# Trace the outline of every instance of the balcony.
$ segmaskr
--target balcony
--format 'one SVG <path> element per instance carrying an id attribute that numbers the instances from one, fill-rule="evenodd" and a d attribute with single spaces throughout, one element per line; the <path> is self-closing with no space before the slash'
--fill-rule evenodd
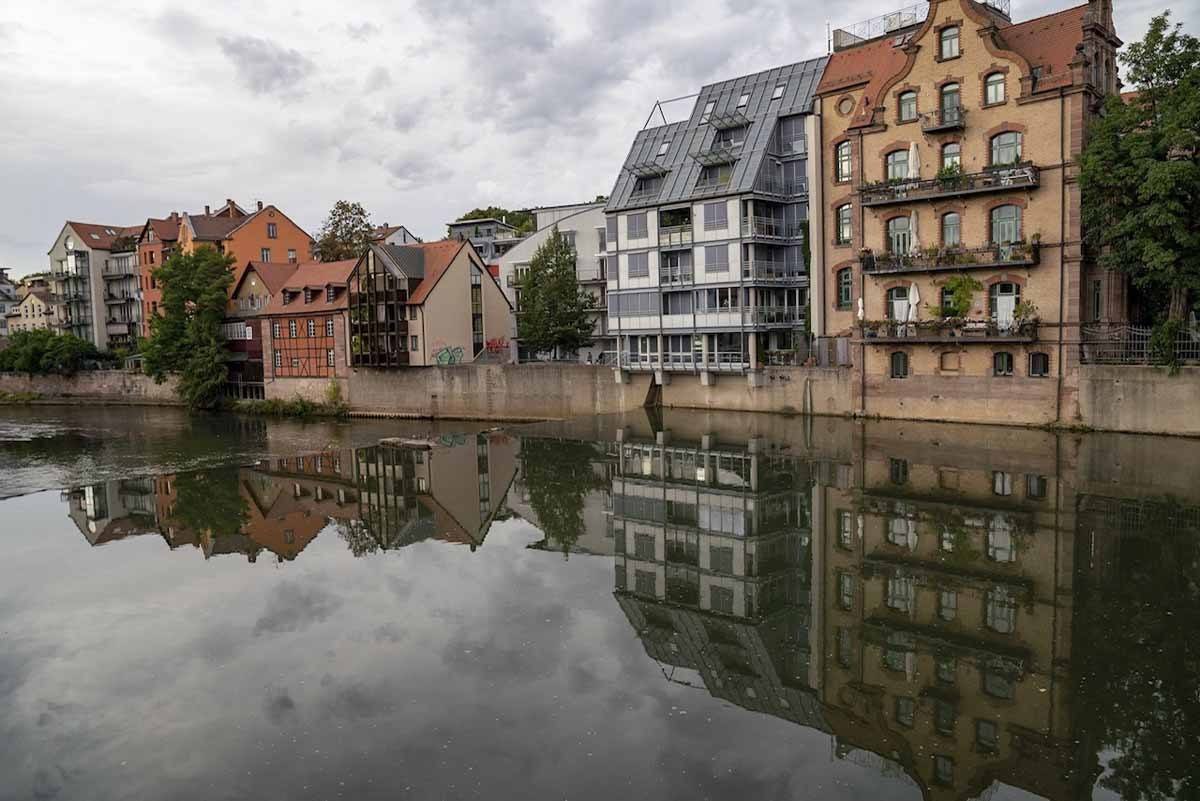
<path id="1" fill-rule="evenodd" d="M 689 154 L 692 159 L 703 166 L 717 166 L 734 163 L 740 157 L 744 145 L 741 141 L 722 145 L 715 143 L 710 149 L 695 151 Z"/>
<path id="2" fill-rule="evenodd" d="M 664 286 L 673 285 L 684 285 L 694 283 L 694 273 L 692 268 L 680 268 L 660 269 L 659 276 L 659 283 Z"/>
<path id="3" fill-rule="evenodd" d="M 577 265 L 577 279 L 580 283 L 599 282 L 603 282 L 607 281 L 607 271 L 604 265 L 598 264 L 594 264 L 589 266 Z"/>
<path id="4" fill-rule="evenodd" d="M 690 246 L 693 241 L 693 229 L 691 223 L 684 225 L 679 225 L 663 227 L 659 227 L 659 243 L 660 247 L 677 247 Z"/>
<path id="5" fill-rule="evenodd" d="M 264 310 L 268 304 L 269 298 L 262 296 L 250 296 L 245 298 L 231 299 L 227 305 L 228 311 L 232 313 L 251 313 Z"/>
<path id="6" fill-rule="evenodd" d="M 759 307 L 743 310 L 743 320 L 748 325 L 792 325 L 802 323 L 806 317 L 806 311 L 800 307 L 780 307 Z"/>
<path id="7" fill-rule="evenodd" d="M 526 273 L 517 273 L 515 274 L 511 274 L 506 277 L 506 286 L 510 288 L 518 287 L 522 286 L 526 278 Z"/>
<path id="8" fill-rule="evenodd" d="M 927 133 L 943 132 L 963 129 L 965 125 L 966 109 L 960 106 L 952 106 L 932 112 L 921 114 L 921 126 L 923 131 Z"/>
<path id="9" fill-rule="evenodd" d="M 658 358 L 658 354 L 644 354 L 622 352 L 612 355 L 612 363 L 621 369 L 630 370 L 661 370 L 677 372 L 696 372 L 701 370 L 723 372 L 742 372 L 750 368 L 748 355 L 738 352 L 723 352 L 709 353 L 707 362 L 702 359 L 702 354 L 693 352 L 669 353 L 661 363 Z"/>
<path id="10" fill-rule="evenodd" d="M 106 292 L 104 295 L 104 300 L 106 304 L 119 304 L 137 300 L 137 292 Z"/>
<path id="11" fill-rule="evenodd" d="M 942 198 L 1008 191 L 1039 186 L 1039 169 L 1030 162 L 1000 167 L 996 167 L 977 173 L 963 174 L 925 180 L 896 180 L 861 186 L 859 190 L 862 205 L 867 207 L 887 205 Z"/>
<path id="12" fill-rule="evenodd" d="M 808 185 L 806 180 L 786 181 L 774 178 L 763 178 L 756 183 L 753 190 L 757 194 L 785 198 L 808 195 Z"/>
<path id="13" fill-rule="evenodd" d="M 778 240 L 799 238 L 804 236 L 806 226 L 802 224 L 788 224 L 780 220 L 764 217 L 742 218 L 742 237 L 748 237 Z"/>
<path id="14" fill-rule="evenodd" d="M 1025 267 L 1037 265 L 1040 261 L 1040 243 L 1017 242 L 1003 245 L 990 245 L 973 248 L 933 248 L 914 254 L 875 253 L 869 250 L 863 251 L 858 257 L 864 273 L 874 275 L 912 273 L 927 273 L 1003 267 Z"/>
<path id="15" fill-rule="evenodd" d="M 912 344 L 953 342 L 990 344 L 1009 343 L 1027 343 L 1037 341 L 1038 320 L 1014 321 L 1006 325 L 1001 325 L 994 319 L 972 319 L 950 318 L 946 319 L 905 322 L 891 320 L 879 321 L 866 321 L 860 324 L 862 340 L 868 344 L 882 344 L 897 343 Z"/>
<path id="16" fill-rule="evenodd" d="M 108 278 L 136 276 L 138 272 L 137 264 L 131 259 L 129 260 L 122 260 L 116 263 L 108 263 L 103 266 L 102 271 L 103 276 Z"/>
<path id="17" fill-rule="evenodd" d="M 771 281 L 790 282 L 799 281 L 808 277 L 807 271 L 801 266 L 778 261 L 758 260 L 752 260 L 743 266 L 743 278 L 756 281 Z"/>

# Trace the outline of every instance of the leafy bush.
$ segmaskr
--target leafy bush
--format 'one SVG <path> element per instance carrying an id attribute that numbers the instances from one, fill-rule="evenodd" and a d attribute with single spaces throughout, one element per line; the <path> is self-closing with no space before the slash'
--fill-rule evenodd
<path id="1" fill-rule="evenodd" d="M 89 361 L 95 363 L 99 355 L 94 345 L 71 334 L 60 334 L 46 329 L 16 332 L 11 336 L 9 346 L 0 353 L 0 371 L 17 372 L 30 374 L 50 374 L 71 375 L 83 369 Z"/>

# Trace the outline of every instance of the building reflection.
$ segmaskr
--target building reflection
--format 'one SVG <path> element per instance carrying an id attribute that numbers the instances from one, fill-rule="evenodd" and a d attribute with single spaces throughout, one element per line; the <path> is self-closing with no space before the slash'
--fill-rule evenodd
<path id="1" fill-rule="evenodd" d="M 317 453 L 266 460 L 249 467 L 221 468 L 139 479 L 119 479 L 82 486 L 64 493 L 69 515 L 91 546 L 98 546 L 140 535 L 159 535 L 171 549 L 194 547 L 206 558 L 239 554 L 252 563 L 265 553 L 279 563 L 294 561 L 324 530 L 333 529 L 356 555 L 392 550 L 429 539 L 470 546 L 472 550 L 483 543 L 494 520 L 505 511 L 504 501 L 515 473 L 516 441 L 503 433 L 491 432 L 439 441 L 390 441 L 360 449 L 331 449 Z"/>

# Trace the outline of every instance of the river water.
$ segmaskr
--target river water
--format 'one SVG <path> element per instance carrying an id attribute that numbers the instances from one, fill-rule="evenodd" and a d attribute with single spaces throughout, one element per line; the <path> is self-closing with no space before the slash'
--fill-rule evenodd
<path id="1" fill-rule="evenodd" d="M 497 429 L 464 423 L 376 422 L 302 424 L 233 418 L 189 418 L 174 410 L 37 408 L 0 411 L 0 799 L 1079 799 L 1197 799 L 1200 790 L 1200 442 L 977 427 L 671 412 Z"/>

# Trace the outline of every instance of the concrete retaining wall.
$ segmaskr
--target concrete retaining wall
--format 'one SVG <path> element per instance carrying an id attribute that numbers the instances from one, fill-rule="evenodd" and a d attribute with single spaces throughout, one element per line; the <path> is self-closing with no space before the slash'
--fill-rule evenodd
<path id="1" fill-rule="evenodd" d="M 1140 433 L 1186 434 L 1200 437 L 1200 368 L 1192 367 L 1182 368 L 1179 374 L 1171 377 L 1165 368 L 1144 366 L 1114 366 L 1084 365 L 1079 367 L 1079 411 L 1082 424 L 1101 430 Z"/>
<path id="2" fill-rule="evenodd" d="M 0 392 L 33 393 L 44 399 L 63 400 L 101 400 L 106 403 L 119 404 L 181 405 L 176 393 L 175 380 L 169 377 L 163 384 L 155 384 L 152 379 L 139 373 L 112 370 L 83 372 L 71 377 L 51 375 L 30 377 L 20 374 L 0 373 Z"/>
<path id="3" fill-rule="evenodd" d="M 752 386 L 746 375 L 718 375 L 712 385 L 703 387 L 697 375 L 672 375 L 663 389 L 662 405 L 667 407 L 769 412 L 807 413 L 817 415 L 844 416 L 852 412 L 853 372 L 848 368 L 768 368 L 755 376 L 758 386 Z"/>

